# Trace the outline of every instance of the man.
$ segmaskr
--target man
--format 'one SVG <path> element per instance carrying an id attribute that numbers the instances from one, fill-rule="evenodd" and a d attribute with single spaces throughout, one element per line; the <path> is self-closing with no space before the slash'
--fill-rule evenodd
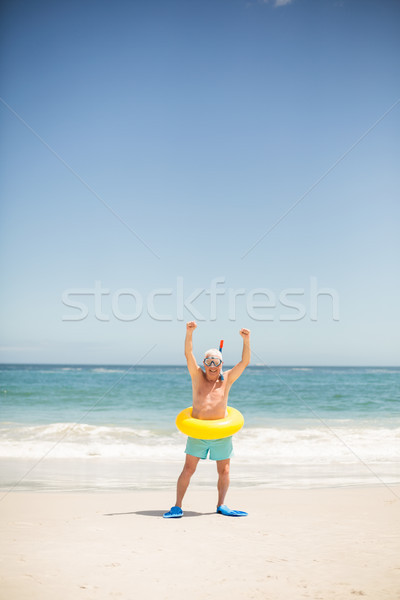
<path id="1" fill-rule="evenodd" d="M 229 391 L 233 383 L 238 379 L 250 362 L 250 331 L 242 328 L 239 332 L 243 339 L 243 346 L 242 357 L 239 363 L 222 375 L 222 356 L 219 350 L 213 349 L 206 351 L 204 361 L 204 372 L 198 365 L 194 356 L 192 337 L 197 324 L 192 320 L 186 324 L 185 353 L 188 369 L 192 380 L 193 402 L 192 414 L 194 418 L 207 420 L 224 418 L 226 415 Z M 229 509 L 224 503 L 229 484 L 230 459 L 233 453 L 232 436 L 215 440 L 201 440 L 189 437 L 185 448 L 186 457 L 185 464 L 177 483 L 176 505 L 163 515 L 166 518 L 178 518 L 183 516 L 182 505 L 183 498 L 200 459 L 205 459 L 210 451 L 210 459 L 216 461 L 218 474 L 218 493 L 217 512 L 227 516 L 247 516 L 246 512 Z"/>

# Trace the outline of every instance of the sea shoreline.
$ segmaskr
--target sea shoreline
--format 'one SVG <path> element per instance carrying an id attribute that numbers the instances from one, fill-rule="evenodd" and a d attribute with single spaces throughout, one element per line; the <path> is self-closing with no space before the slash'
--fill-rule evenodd
<path id="1" fill-rule="evenodd" d="M 13 489 L 24 492 L 97 492 L 132 492 L 136 490 L 163 490 L 174 489 L 184 462 L 184 454 L 182 449 L 182 457 L 178 460 L 157 462 L 109 459 L 99 458 L 83 459 L 47 458 L 39 461 L 23 459 L 0 459 L 0 494 Z M 231 487 L 238 489 L 246 488 L 259 490 L 328 489 L 382 485 L 395 486 L 400 484 L 399 464 L 387 465 L 369 464 L 368 467 L 361 463 L 345 465 L 268 465 L 244 463 L 234 457 L 231 461 Z M 200 462 L 192 479 L 192 487 L 214 489 L 217 479 L 216 464 L 212 461 L 208 460 Z"/>

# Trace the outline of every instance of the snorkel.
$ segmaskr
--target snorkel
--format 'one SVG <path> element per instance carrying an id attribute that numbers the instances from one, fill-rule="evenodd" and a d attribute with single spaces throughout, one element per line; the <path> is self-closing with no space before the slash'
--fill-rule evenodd
<path id="1" fill-rule="evenodd" d="M 224 345 L 224 340 L 220 340 L 219 349 L 222 355 L 223 343 Z M 220 377 L 221 381 L 224 381 L 224 377 L 222 373 L 222 369 L 221 368 Z"/>
<path id="2" fill-rule="evenodd" d="M 222 366 L 223 360 L 222 353 L 222 349 L 224 341 L 222 339 L 219 345 L 219 350 L 215 347 L 210 349 L 205 352 L 203 362 L 205 366 L 205 372 L 206 378 L 210 381 L 216 382 L 220 380 L 224 382 L 224 377 L 222 373 Z"/>

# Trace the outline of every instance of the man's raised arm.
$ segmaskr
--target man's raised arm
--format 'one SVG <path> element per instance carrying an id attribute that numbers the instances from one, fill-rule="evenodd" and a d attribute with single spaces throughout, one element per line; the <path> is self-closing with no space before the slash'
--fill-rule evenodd
<path id="1" fill-rule="evenodd" d="M 235 365 L 232 369 L 228 371 L 228 382 L 230 386 L 243 372 L 250 362 L 251 353 L 250 348 L 250 332 L 248 329 L 242 328 L 239 333 L 243 339 L 243 344 L 242 357 L 240 362 Z"/>
<path id="2" fill-rule="evenodd" d="M 193 321 L 186 323 L 185 351 L 185 355 L 189 372 L 192 377 L 196 376 L 200 368 L 197 364 L 196 360 L 193 353 L 193 348 L 192 335 L 197 326 L 197 324 Z"/>

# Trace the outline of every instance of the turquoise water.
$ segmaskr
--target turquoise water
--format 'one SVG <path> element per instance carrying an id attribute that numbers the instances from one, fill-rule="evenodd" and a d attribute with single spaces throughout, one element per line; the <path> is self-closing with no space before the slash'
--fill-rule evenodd
<path id="1" fill-rule="evenodd" d="M 72 488 L 78 463 L 87 465 L 87 487 L 91 487 L 91 470 L 102 462 L 103 472 L 117 470 L 123 465 L 135 466 L 141 486 L 172 485 L 175 475 L 169 468 L 182 462 L 185 437 L 174 426 L 176 414 L 191 403 L 191 382 L 185 366 L 95 366 L 1 365 L 0 370 L 0 458 L 7 474 L 0 482 L 3 488 L 13 484 L 28 466 L 41 461 L 40 469 L 35 467 L 35 486 L 39 488 L 49 486 L 43 469 L 52 463 L 57 473 L 68 464 L 71 474 L 68 485 Z M 400 368 L 249 367 L 230 392 L 230 404 L 241 410 L 245 418 L 245 427 L 235 438 L 235 461 L 240 481 L 258 485 L 292 486 L 371 483 L 375 474 L 391 483 L 399 481 L 400 437 Z M 127 476 L 113 477 L 114 487 L 123 486 Z M 153 475 L 146 478 L 139 466 L 145 463 Z M 102 476 L 102 487 L 108 487 L 107 478 Z M 24 485 L 28 486 L 31 478 L 24 478 Z M 129 484 L 135 486 L 134 475 Z M 92 486 L 99 486 L 97 477 Z"/>
<path id="2" fill-rule="evenodd" d="M 127 367 L 65 366 L 26 366 L 2 365 L 0 370 L 1 420 L 32 424 L 66 421 L 75 421 L 89 410 L 88 421 L 94 424 L 131 424 L 155 427 L 159 424 L 166 428 L 173 423 L 176 413 L 184 407 L 191 404 L 191 383 L 186 367 L 143 366 L 131 368 Z M 323 418 L 362 419 L 388 422 L 399 417 L 400 395 L 400 368 L 341 368 L 249 367 L 243 376 L 235 383 L 230 395 L 230 403 L 235 405 L 245 414 L 247 421 L 253 425 L 287 418 L 304 419 L 315 417 L 310 408 Z"/>

